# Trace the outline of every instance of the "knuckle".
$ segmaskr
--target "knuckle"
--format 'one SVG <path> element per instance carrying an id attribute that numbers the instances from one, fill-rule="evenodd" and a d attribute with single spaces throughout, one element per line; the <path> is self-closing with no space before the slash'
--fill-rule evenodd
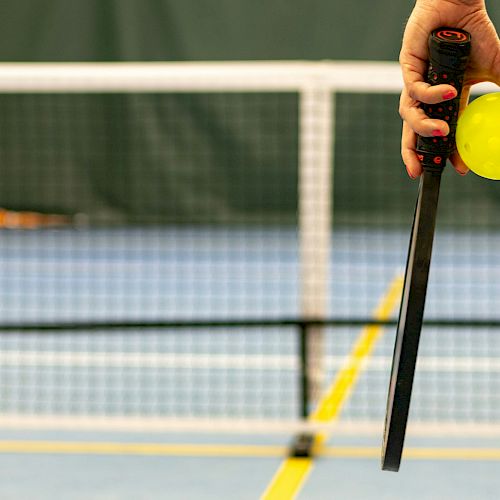
<path id="1" fill-rule="evenodd" d="M 408 94 L 411 99 L 415 101 L 419 101 L 420 100 L 419 98 L 418 89 L 414 82 L 413 83 L 408 85 L 407 90 Z"/>
<path id="2" fill-rule="evenodd" d="M 407 100 L 408 102 L 406 89 L 404 89 L 400 96 L 398 110 L 399 115 L 404 121 L 407 111 L 408 107 L 407 102 Z"/>
<path id="3" fill-rule="evenodd" d="M 402 104 L 400 103 L 398 110 L 398 111 L 400 118 L 404 120 L 405 118 L 404 119 L 405 110 Z"/>

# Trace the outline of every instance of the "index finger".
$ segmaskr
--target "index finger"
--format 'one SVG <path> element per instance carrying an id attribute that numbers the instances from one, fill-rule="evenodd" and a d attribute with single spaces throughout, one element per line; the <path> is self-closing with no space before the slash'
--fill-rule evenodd
<path id="1" fill-rule="evenodd" d="M 433 86 L 424 81 L 426 74 L 428 62 L 428 33 L 421 30 L 413 22 L 407 26 L 404 34 L 402 47 L 399 59 L 401 67 L 404 84 L 410 97 L 417 101 L 432 104 L 455 98 L 458 95 L 456 89 L 451 85 L 445 84 L 441 84 Z"/>

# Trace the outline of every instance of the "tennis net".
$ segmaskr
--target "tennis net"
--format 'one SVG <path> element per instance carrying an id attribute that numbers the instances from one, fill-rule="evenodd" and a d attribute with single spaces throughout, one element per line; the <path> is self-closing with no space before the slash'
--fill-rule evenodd
<path id="1" fill-rule="evenodd" d="M 309 425 L 323 426 L 333 420 L 345 428 L 381 430 L 398 302 L 387 295 L 403 271 L 416 187 L 407 177 L 399 157 L 400 120 L 397 114 L 400 72 L 394 63 L 234 63 L 0 64 L 0 282 L 0 426 L 217 430 L 282 430 L 302 428 L 305 415 L 312 411 L 324 392 L 342 402 L 332 414 Z M 424 330 L 411 419 L 418 426 L 449 424 L 449 428 L 492 429 L 500 422 L 499 387 L 500 321 L 498 265 L 500 193 L 496 184 L 471 175 L 463 179 L 449 171 L 445 175 L 427 309 L 428 326 Z M 355 372 L 347 389 L 338 380 Z"/>

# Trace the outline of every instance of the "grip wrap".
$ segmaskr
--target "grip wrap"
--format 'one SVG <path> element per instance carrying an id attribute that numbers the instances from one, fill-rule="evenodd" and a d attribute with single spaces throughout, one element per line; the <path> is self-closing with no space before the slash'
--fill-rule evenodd
<path id="1" fill-rule="evenodd" d="M 433 31 L 429 37 L 429 62 L 427 74 L 427 83 L 432 85 L 449 84 L 456 88 L 458 94 L 454 99 L 435 104 L 429 104 L 421 103 L 421 108 L 429 117 L 447 121 L 451 132 L 446 137 L 426 137 L 418 136 L 416 149 L 418 157 L 424 169 L 433 171 L 442 172 L 448 158 L 455 148 L 455 137 L 458 114 L 465 70 L 467 65 L 471 47 L 471 36 L 466 31 L 454 28 L 440 28 Z"/>

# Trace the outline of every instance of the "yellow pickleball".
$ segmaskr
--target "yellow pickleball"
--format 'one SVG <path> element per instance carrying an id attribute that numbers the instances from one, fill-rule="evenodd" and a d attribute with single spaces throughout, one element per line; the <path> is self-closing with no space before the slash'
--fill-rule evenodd
<path id="1" fill-rule="evenodd" d="M 470 170 L 478 175 L 489 179 L 500 180 L 500 92 L 483 95 L 470 103 L 459 118 L 456 131 L 456 145 L 461 157 Z"/>

